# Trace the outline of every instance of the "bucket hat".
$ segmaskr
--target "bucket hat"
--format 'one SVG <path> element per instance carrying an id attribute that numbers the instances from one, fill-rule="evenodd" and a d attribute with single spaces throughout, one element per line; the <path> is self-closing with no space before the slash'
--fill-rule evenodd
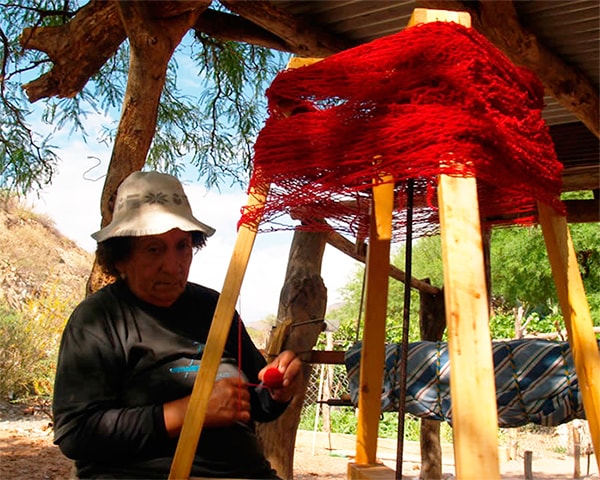
<path id="1" fill-rule="evenodd" d="M 204 233 L 208 237 L 215 233 L 215 229 L 201 222 L 194 217 L 187 197 L 179 180 L 174 176 L 153 171 L 148 172 L 135 172 L 129 175 L 118 187 L 112 222 L 105 227 L 91 235 L 97 242 L 102 242 L 110 238 L 130 236 L 136 237 L 161 234 L 177 228 L 183 231 L 196 231 Z"/>

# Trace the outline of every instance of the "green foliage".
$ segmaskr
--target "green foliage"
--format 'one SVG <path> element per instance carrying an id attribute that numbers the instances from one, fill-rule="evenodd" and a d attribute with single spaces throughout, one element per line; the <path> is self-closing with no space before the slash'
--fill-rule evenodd
<path id="1" fill-rule="evenodd" d="M 529 334 L 554 332 L 565 328 L 559 307 L 556 291 L 543 237 L 540 227 L 520 227 L 493 229 L 491 240 L 492 304 L 493 310 L 490 321 L 491 338 L 506 339 L 515 338 L 515 319 L 522 313 L 521 324 Z M 597 223 L 569 224 L 594 325 L 600 326 L 600 256 L 599 227 Z M 363 326 L 361 313 L 360 330 L 357 330 L 361 300 L 364 268 L 356 270 L 342 291 L 344 302 L 340 308 L 330 314 L 341 321 L 341 327 L 334 333 L 335 343 L 345 350 L 360 337 Z M 421 279 L 429 279 L 434 286 L 441 287 L 443 283 L 443 271 L 440 236 L 420 238 L 414 243 L 412 259 L 412 276 Z M 404 299 L 404 284 L 390 279 L 389 288 L 386 342 L 400 342 Z M 419 341 L 418 324 L 418 314 L 419 300 L 417 292 L 413 289 L 411 297 L 409 341 Z M 393 256 L 393 264 L 405 271 L 405 249 L 402 245 Z"/>
<path id="2" fill-rule="evenodd" d="M 547 300 L 555 298 L 555 292 L 550 265 L 547 258 L 545 245 L 540 227 L 516 227 L 512 228 L 498 228 L 492 232 L 491 253 L 492 288 L 494 293 L 506 304 L 516 306 L 523 304 L 527 305 L 526 311 L 535 306 L 541 307 L 546 304 Z"/>
<path id="3" fill-rule="evenodd" d="M 356 435 L 357 419 L 357 413 L 355 409 L 350 407 L 331 407 L 330 412 L 331 428 L 331 433 L 338 433 L 343 434 Z M 378 438 L 397 438 L 398 430 L 398 414 L 394 412 L 383 412 L 379 423 Z M 419 441 L 420 437 L 421 422 L 419 418 L 406 414 L 404 424 L 404 438 L 408 441 Z M 313 431 L 315 427 L 316 404 L 306 405 L 303 410 L 298 429 L 302 430 Z M 440 435 L 442 442 L 452 443 L 452 427 L 443 421 L 440 427 Z M 321 414 L 317 426 L 317 431 L 326 431 L 323 422 L 323 417 Z"/>
<path id="4" fill-rule="evenodd" d="M 175 174 L 189 164 L 197 168 L 199 178 L 209 186 L 218 186 L 224 183 L 243 183 L 247 180 L 253 141 L 261 126 L 265 109 L 263 92 L 275 74 L 286 63 L 287 55 L 258 47 L 230 42 L 221 42 L 200 35 L 194 40 L 190 34 L 178 48 L 170 63 L 158 113 L 157 128 L 147 160 L 148 166 Z M 87 140 L 86 119 L 90 112 L 118 118 L 127 82 L 129 51 L 128 42 L 124 42 L 116 52 L 73 98 L 40 100 L 42 107 L 41 119 L 47 132 L 35 131 L 27 121 L 34 116 L 21 85 L 49 71 L 53 64 L 44 52 L 33 50 L 22 50 L 17 39 L 25 27 L 59 25 L 67 24 L 80 6 L 79 1 L 63 2 L 48 0 L 26 0 L 21 2 L 3 4 L 0 10 L 0 36 L 3 41 L 3 59 L 0 87 L 0 186 L 26 193 L 38 189 L 51 182 L 59 157 L 57 147 L 53 145 L 53 135 L 64 129 Z M 99 142 L 112 144 L 116 133 L 117 122 L 104 124 Z M 183 84 L 182 72 L 198 72 L 197 91 Z M 177 59 L 185 64 L 180 69 Z"/>
<path id="5" fill-rule="evenodd" d="M 343 301 L 341 306 L 327 315 L 340 320 L 340 326 L 334 334 L 334 342 L 337 347 L 345 350 L 358 340 L 364 327 L 364 300 L 363 296 L 364 278 L 364 267 L 358 267 L 342 290 Z M 439 236 L 422 238 L 418 240 L 413 248 L 413 277 L 421 279 L 429 279 L 433 285 L 441 285 L 443 278 L 443 273 L 441 257 L 441 247 Z M 402 339 L 402 333 L 404 313 L 404 284 L 391 278 L 389 282 L 386 333 L 386 341 L 399 343 Z M 411 292 L 409 322 L 409 341 L 416 341 L 420 338 L 419 329 L 419 294 L 414 288 Z M 392 263 L 400 269 L 405 271 L 405 248 L 402 247 L 392 255 Z M 319 345 L 323 342 L 321 338 Z"/>
<path id="6" fill-rule="evenodd" d="M 534 227 L 495 228 L 492 235 L 491 252 L 492 286 L 494 306 L 498 312 L 510 312 L 520 307 L 524 309 L 526 318 L 535 313 L 540 319 L 534 322 L 542 332 L 556 330 L 555 326 L 558 315 L 558 300 L 541 228 L 535 225 Z M 600 256 L 599 227 L 597 223 L 570 224 L 569 228 L 578 260 L 580 270 L 594 325 L 600 325 Z M 550 315 L 545 323 L 541 320 Z"/>
<path id="7" fill-rule="evenodd" d="M 55 293 L 55 289 L 50 286 L 49 290 L 38 297 L 30 298 L 21 311 L 10 309 L 6 304 L 0 304 L 0 372 L 0 397 L 15 399 L 31 396 L 48 396 L 52 394 L 57 355 L 61 334 L 69 314 L 74 306 L 74 300 L 65 300 L 62 296 Z"/>

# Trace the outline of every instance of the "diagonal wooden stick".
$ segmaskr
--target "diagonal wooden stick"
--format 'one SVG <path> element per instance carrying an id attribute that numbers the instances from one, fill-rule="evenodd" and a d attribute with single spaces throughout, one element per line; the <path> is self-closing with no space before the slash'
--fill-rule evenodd
<path id="1" fill-rule="evenodd" d="M 188 479 L 207 411 L 207 407 L 233 318 L 236 304 L 255 239 L 258 225 L 253 226 L 241 225 L 238 234 L 220 297 L 216 307 L 199 370 L 197 374 L 169 475 L 169 479 Z M 251 192 L 248 199 L 248 207 L 258 208 L 265 203 L 269 187 L 263 187 Z"/>
<path id="2" fill-rule="evenodd" d="M 541 226 L 564 320 L 568 334 L 568 340 L 571 350 L 587 419 L 599 469 L 600 469 L 600 410 L 600 355 L 594 333 L 593 324 L 575 252 L 566 217 L 558 214 L 548 205 L 538 202 L 539 222 Z"/>
<path id="3" fill-rule="evenodd" d="M 239 230 L 229 267 L 224 281 L 224 285 L 216 307 L 199 371 L 193 389 L 169 475 L 169 480 L 182 479 L 188 479 L 207 411 L 208 400 L 210 396 L 233 317 L 235 306 L 241 287 L 260 220 L 258 217 L 256 225 L 252 226 L 242 225 Z M 247 208 L 260 208 L 264 205 L 270 186 L 266 185 L 257 188 L 249 193 Z M 296 68 L 318 62 L 322 59 L 316 58 L 299 58 L 295 57 L 289 60 L 287 68 Z"/>
<path id="4" fill-rule="evenodd" d="M 450 365 L 450 385 L 452 404 L 452 419 L 454 435 L 454 452 L 457 478 L 468 480 L 500 479 L 497 431 L 498 425 L 493 359 L 489 323 L 489 306 L 487 293 L 484 256 L 477 195 L 477 183 L 475 177 L 454 177 L 442 174 L 439 178 L 438 196 L 444 277 L 444 291 Z"/>

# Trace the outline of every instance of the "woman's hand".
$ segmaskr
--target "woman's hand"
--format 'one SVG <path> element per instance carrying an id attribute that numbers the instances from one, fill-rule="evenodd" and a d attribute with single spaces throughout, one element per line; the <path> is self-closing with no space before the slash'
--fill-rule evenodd
<path id="1" fill-rule="evenodd" d="M 204 423 L 205 427 L 217 427 L 230 426 L 237 422 L 246 423 L 250 421 L 250 396 L 247 385 L 238 378 L 228 377 L 215 382 L 208 404 Z M 163 407 L 163 414 L 166 428 L 170 437 L 176 437 L 180 433 L 191 396 L 187 396 L 180 399 L 165 403 Z"/>
<path id="2" fill-rule="evenodd" d="M 276 368 L 283 376 L 283 381 L 281 386 L 268 388 L 274 401 L 283 402 L 289 402 L 301 386 L 302 380 L 302 363 L 295 353 L 289 350 L 280 353 L 276 359 L 261 370 L 258 375 L 259 380 L 262 382 L 266 371 L 271 368 Z"/>
<path id="3" fill-rule="evenodd" d="M 237 422 L 247 423 L 251 420 L 250 409 L 250 395 L 248 389 L 248 385 L 238 378 L 228 377 L 215 382 L 208 404 L 205 425 L 208 427 L 216 427 L 229 426 Z"/>

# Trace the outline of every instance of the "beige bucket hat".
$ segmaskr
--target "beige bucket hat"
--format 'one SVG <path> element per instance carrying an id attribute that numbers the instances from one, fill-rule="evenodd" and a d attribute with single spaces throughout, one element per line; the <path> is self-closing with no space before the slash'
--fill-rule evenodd
<path id="1" fill-rule="evenodd" d="M 102 242 L 110 238 L 130 236 L 136 237 L 161 234 L 177 228 L 183 231 L 198 231 L 204 233 L 207 237 L 214 234 L 215 229 L 201 222 L 194 217 L 187 197 L 179 180 L 171 175 L 152 171 L 150 172 L 135 172 L 131 174 L 122 182 L 117 191 L 115 206 L 111 223 L 105 227 L 91 235 L 97 242 Z"/>

